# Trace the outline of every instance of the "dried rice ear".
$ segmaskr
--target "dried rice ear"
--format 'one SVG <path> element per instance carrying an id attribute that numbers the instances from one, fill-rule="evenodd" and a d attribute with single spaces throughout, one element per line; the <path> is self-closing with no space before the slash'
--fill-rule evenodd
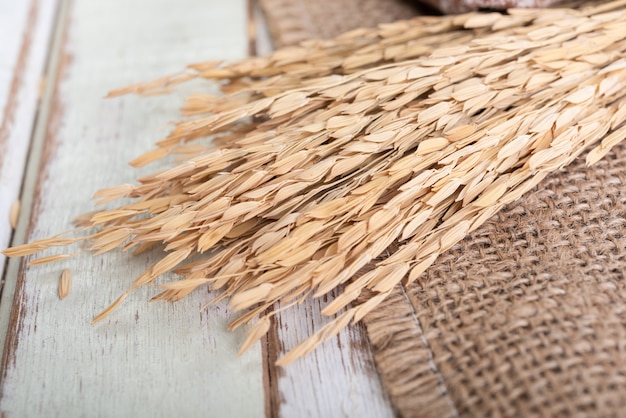
<path id="1" fill-rule="evenodd" d="M 114 187 L 95 193 L 102 202 L 128 197 L 132 201 L 82 217 L 79 224 L 96 232 L 77 238 L 49 238 L 4 251 L 9 256 L 23 256 L 84 240 L 95 254 L 119 248 L 141 251 L 158 244 L 166 247 L 164 257 L 135 279 L 132 288 L 94 319 L 95 323 L 110 314 L 133 290 L 172 270 L 184 278 L 163 287 L 156 300 L 178 300 L 203 284 L 220 292 L 218 299 L 229 298 L 234 311 L 246 311 L 231 326 L 253 323 L 245 347 L 257 341 L 268 329 L 269 309 L 277 303 L 297 303 L 307 297 L 321 297 L 338 288 L 344 289 L 323 313 L 338 316 L 280 360 L 282 365 L 306 353 L 379 305 L 398 283 L 416 280 L 437 258 L 501 209 L 537 185 L 545 176 L 566 165 L 594 144 L 587 161 L 594 162 L 626 136 L 626 30 L 626 6 L 619 1 L 576 10 L 511 10 L 509 15 L 470 15 L 436 18 L 441 26 L 432 37 L 433 51 L 407 60 L 385 61 L 385 34 L 393 32 L 393 25 L 370 32 L 380 40 L 367 50 L 384 58 L 367 61 L 356 48 L 344 59 L 358 66 L 334 65 L 331 69 L 312 61 L 304 73 L 297 70 L 307 54 L 297 53 L 290 62 L 288 49 L 261 60 L 251 59 L 230 65 L 203 67 L 205 74 L 239 83 L 241 90 L 216 100 L 206 100 L 206 115 L 183 121 L 137 165 L 181 150 L 188 157 L 169 168 L 140 178 L 138 184 Z M 188 142 L 213 134 L 225 139 L 212 148 L 189 148 Z M 417 26 L 416 39 L 421 41 L 427 20 L 397 24 Z M 31 264 L 55 261 L 67 255 L 53 255 L 34 260 Z M 257 69 L 273 67 L 278 56 L 277 73 L 256 74 Z M 314 56 L 321 46 L 315 42 L 301 45 Z M 338 46 L 359 42 L 348 35 L 336 40 Z M 411 42 L 405 35 L 396 45 Z M 366 300 L 355 302 L 363 294 L 369 294 Z M 370 272 L 359 276 L 365 266 Z"/>

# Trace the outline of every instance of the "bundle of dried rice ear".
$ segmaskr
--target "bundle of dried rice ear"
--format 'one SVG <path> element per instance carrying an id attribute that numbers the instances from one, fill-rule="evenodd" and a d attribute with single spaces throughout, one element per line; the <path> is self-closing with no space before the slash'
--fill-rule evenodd
<path id="1" fill-rule="evenodd" d="M 253 323 L 242 351 L 267 332 L 274 302 L 297 303 L 307 296 L 320 297 L 339 287 L 342 291 L 322 312 L 327 315 L 341 314 L 278 361 L 283 365 L 306 353 L 376 307 L 400 281 L 414 281 L 435 259 L 507 204 L 536 186 L 546 175 L 568 164 L 591 144 L 598 144 L 586 157 L 593 164 L 626 135 L 626 0 L 573 9 L 514 9 L 503 15 L 495 13 L 421 18 L 352 32 L 330 41 L 313 41 L 266 56 L 233 63 L 197 64 L 179 75 L 115 92 L 151 92 L 197 76 L 224 80 L 225 96 L 195 95 L 189 98 L 184 112 L 202 116 L 182 121 L 158 147 L 133 162 L 140 166 L 174 153 L 184 160 L 176 166 L 139 179 L 139 185 L 124 185 L 96 192 L 101 203 L 129 196 L 135 202 L 95 213 L 82 221 L 82 226 L 96 231 L 80 238 L 48 238 L 4 251 L 8 256 L 23 256 L 86 239 L 96 255 L 117 248 L 141 250 L 163 242 L 167 255 L 135 279 L 131 290 L 154 281 L 160 275 L 173 270 L 185 279 L 160 286 L 165 290 L 153 299 L 174 301 L 205 284 L 219 291 L 237 311 L 246 310 L 231 326 Z M 193 145 L 187 142 L 210 135 L 215 146 Z M 123 301 L 128 291 L 94 320 L 100 320 Z M 354 302 L 365 288 L 372 297 L 359 305 Z M 35 259 L 31 264 L 57 260 L 61 255 Z M 357 273 L 374 260 L 374 267 L 363 275 Z"/>

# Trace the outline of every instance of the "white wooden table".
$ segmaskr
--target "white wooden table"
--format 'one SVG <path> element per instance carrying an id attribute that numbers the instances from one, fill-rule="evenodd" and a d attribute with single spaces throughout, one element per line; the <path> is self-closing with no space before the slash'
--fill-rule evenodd
<path id="1" fill-rule="evenodd" d="M 321 325 L 319 303 L 310 302 L 277 315 L 269 336 L 240 357 L 235 354 L 243 339 L 243 332 L 227 332 L 228 309 L 225 303 L 199 311 L 211 295 L 201 290 L 175 304 L 146 302 L 158 289 L 146 288 L 136 292 L 110 317 L 93 327 L 90 319 L 126 290 L 133 278 L 159 255 L 155 252 L 139 258 L 117 252 L 101 257 L 81 256 L 63 263 L 27 268 L 23 260 L 0 258 L 0 268 L 4 281 L 0 306 L 0 334 L 3 351 L 0 409 L 3 417 L 381 417 L 394 416 L 381 387 L 362 328 L 348 329 L 309 356 L 281 369 L 272 363 L 282 353 Z M 90 196 L 99 188 L 133 181 L 141 173 L 126 164 L 167 133 L 169 122 L 178 119 L 178 109 L 187 93 L 213 88 L 207 83 L 193 83 L 165 96 L 102 99 L 109 89 L 175 72 L 187 63 L 216 59 L 234 59 L 248 54 L 249 4 L 241 0 L 0 0 L 0 248 L 65 231 L 75 216 L 93 209 Z M 62 302 L 57 297 L 58 276 L 65 267 L 72 271 L 72 293 Z M 9 223 L 10 208 L 18 198 L 22 202 L 16 230 Z"/>

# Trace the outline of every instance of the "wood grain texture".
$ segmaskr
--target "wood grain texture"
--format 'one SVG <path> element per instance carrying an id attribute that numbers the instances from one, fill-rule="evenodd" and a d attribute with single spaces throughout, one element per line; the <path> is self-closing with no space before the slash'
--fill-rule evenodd
<path id="1" fill-rule="evenodd" d="M 57 0 L 36 0 L 26 1 L 0 0 L 0 224 L 0 248 L 4 248 L 8 245 L 13 229 L 9 221 L 12 204 L 18 199 L 34 120 L 36 115 L 39 90 L 56 8 Z M 0 253 L 0 274 L 4 271 L 5 257 Z"/>
<path id="2" fill-rule="evenodd" d="M 8 417 L 33 416 L 151 416 L 292 416 L 321 417 L 332 416 L 387 417 L 393 414 L 374 367 L 366 338 L 360 326 L 347 330 L 309 356 L 284 369 L 275 367 L 272 361 L 322 325 L 320 301 L 311 301 L 278 314 L 270 337 L 238 359 L 234 354 L 243 340 L 242 332 L 227 332 L 228 310 L 224 303 L 201 312 L 199 308 L 212 296 L 201 290 L 177 304 L 146 303 L 158 289 L 144 288 L 132 295 L 110 318 L 92 328 L 89 320 L 129 287 L 131 280 L 160 255 L 154 252 L 138 257 L 115 253 L 94 258 L 87 255 L 56 264 L 29 269 L 12 259 L 6 277 L 8 285 L 0 308 L 6 312 L 11 301 L 13 310 L 6 340 L 0 409 Z M 51 235 L 67 229 L 73 217 L 94 208 L 87 198 L 99 188 L 132 181 L 140 174 L 152 171 L 154 167 L 138 171 L 125 164 L 168 133 L 168 121 L 178 119 L 178 107 L 187 93 L 214 87 L 202 82 L 178 88 L 176 94 L 148 98 L 126 97 L 109 100 L 100 99 L 110 89 L 177 71 L 185 63 L 210 59 L 230 59 L 244 56 L 247 48 L 246 3 L 242 0 L 225 3 L 218 0 L 99 0 L 65 2 L 51 59 L 52 72 L 35 134 L 24 194 L 31 225 L 23 218 L 14 243 Z M 58 276 L 65 267 L 72 272 L 72 293 L 62 301 L 57 300 Z M 267 50 L 267 34 L 259 37 Z"/>
<path id="3" fill-rule="evenodd" d="M 375 367 L 371 349 L 362 323 L 342 330 L 337 337 L 324 343 L 312 353 L 275 372 L 274 384 L 278 387 L 274 392 L 279 398 L 275 401 L 279 417 L 376 417 L 385 418 L 395 416 L 390 403 L 383 389 Z M 276 315 L 275 344 L 278 357 L 293 348 L 301 341 L 322 327 L 329 320 L 321 315 L 321 311 L 330 300 L 309 300 L 293 309 L 283 311 Z"/>
<path id="4" fill-rule="evenodd" d="M 144 288 L 132 295 L 112 317 L 93 327 L 89 320 L 127 288 L 133 278 L 158 256 L 154 253 L 132 259 L 128 254 L 116 253 L 99 257 L 85 255 L 66 262 L 37 268 L 22 268 L 18 273 L 12 321 L 6 345 L 0 408 L 6 417 L 132 416 L 137 417 L 196 416 L 264 416 L 261 348 L 257 345 L 239 359 L 234 355 L 244 335 L 226 331 L 227 307 L 220 305 L 198 312 L 210 295 L 200 291 L 178 304 L 146 303 L 158 289 Z M 45 138 L 41 168 L 34 164 L 28 168 L 31 176 L 38 172 L 36 187 L 26 191 L 34 194 L 29 240 L 66 230 L 74 216 L 90 209 L 89 196 L 100 187 L 131 181 L 139 174 L 126 164 L 167 132 L 167 123 L 176 117 L 183 97 L 199 84 L 173 95 L 149 98 L 126 97 L 113 100 L 101 99 L 109 89 L 178 70 L 183 63 L 214 58 L 239 58 L 246 53 L 244 1 L 194 0 L 102 0 L 73 2 L 63 23 L 65 30 L 58 54 L 58 78 L 51 80 L 53 93 L 43 107 L 50 107 L 45 129 L 38 129 Z M 72 272 L 72 293 L 61 302 L 56 294 L 58 274 L 66 267 Z"/>

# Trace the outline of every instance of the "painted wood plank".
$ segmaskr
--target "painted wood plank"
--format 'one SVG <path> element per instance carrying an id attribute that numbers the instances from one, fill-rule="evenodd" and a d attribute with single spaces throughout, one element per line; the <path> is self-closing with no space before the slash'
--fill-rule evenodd
<path id="1" fill-rule="evenodd" d="M 210 295 L 199 291 L 177 304 L 146 303 L 158 289 L 144 288 L 132 295 L 112 317 L 93 327 L 89 320 L 128 287 L 132 279 L 158 256 L 154 253 L 139 257 L 116 253 L 99 257 L 83 256 L 58 264 L 32 268 L 10 268 L 8 272 L 18 285 L 5 351 L 0 409 L 5 417 L 39 416 L 54 417 L 99 416 L 165 417 L 176 416 L 264 416 L 263 361 L 259 344 L 238 359 L 234 354 L 245 336 L 226 331 L 228 309 L 222 305 L 199 311 Z M 178 107 L 186 94 L 207 84 L 190 85 L 173 95 L 148 98 L 126 97 L 105 101 L 101 98 L 109 89 L 176 71 L 185 63 L 209 59 L 242 57 L 246 51 L 245 4 L 243 0 L 224 2 L 217 0 L 96 0 L 71 2 L 62 17 L 63 32 L 55 52 L 58 77 L 50 83 L 50 96 L 41 113 L 49 115 L 36 130 L 35 144 L 44 141 L 41 169 L 35 162 L 29 166 L 27 190 L 34 195 L 28 240 L 43 237 L 65 230 L 74 216 L 92 208 L 87 199 L 100 187 L 131 181 L 139 174 L 125 163 L 147 149 L 168 131 L 167 122 L 178 117 Z M 72 292 L 65 300 L 57 300 L 57 278 L 65 267 L 72 272 Z"/>
<path id="2" fill-rule="evenodd" d="M 393 417 L 394 413 L 389 400 L 384 391 L 378 374 L 375 367 L 371 348 L 362 324 L 357 324 L 341 331 L 338 336 L 324 343 L 312 353 L 273 373 L 273 382 L 277 387 L 274 392 L 276 398 L 274 402 L 281 417 L 330 417 L 334 416 L 351 417 Z M 283 311 L 276 315 L 274 336 L 278 357 L 293 348 L 301 341 L 323 326 L 328 320 L 322 317 L 321 311 L 331 299 L 309 300 L 293 309 Z"/>
<path id="3" fill-rule="evenodd" d="M 35 119 L 40 85 L 56 8 L 56 0 L 36 0 L 26 1 L 0 0 L 0 224 L 0 248 L 4 248 L 8 245 L 13 229 L 9 219 L 11 208 L 18 198 L 21 186 L 33 124 Z M 0 277 L 4 270 L 5 256 L 0 253 Z"/>
<path id="4" fill-rule="evenodd" d="M 268 365 L 271 382 L 273 386 L 270 401 L 277 416 L 286 417 L 331 417 L 335 416 L 356 417 L 394 417 L 394 412 L 375 367 L 372 350 L 363 325 L 358 324 L 340 332 L 337 338 L 325 343 L 309 355 L 284 368 L 275 368 L 272 364 Z M 320 300 L 306 300 L 302 305 L 282 311 L 276 315 L 271 333 L 268 338 L 269 346 L 270 362 L 283 354 L 324 325 L 327 321 L 322 317 L 321 311 L 328 301 Z M 269 32 L 261 11 L 258 7 L 254 16 L 257 29 L 257 53 L 261 55 L 271 52 L 272 47 Z"/>

